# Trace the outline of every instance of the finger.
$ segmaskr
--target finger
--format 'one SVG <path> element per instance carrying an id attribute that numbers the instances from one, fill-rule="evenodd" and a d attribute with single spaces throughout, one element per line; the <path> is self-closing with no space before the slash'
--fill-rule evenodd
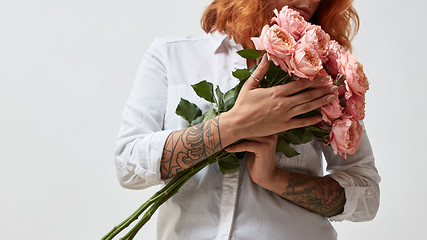
<path id="1" fill-rule="evenodd" d="M 232 153 L 237 152 L 245 152 L 245 151 L 249 152 L 253 152 L 255 153 L 257 149 L 257 145 L 260 143 L 254 142 L 245 142 L 243 143 L 242 143 L 230 146 L 226 148 L 225 147 L 225 151 Z"/>
<path id="2" fill-rule="evenodd" d="M 296 106 L 290 109 L 289 112 L 291 115 L 292 116 L 296 116 L 301 114 L 306 113 L 321 107 L 328 104 L 334 100 L 335 98 L 336 97 L 332 94 L 328 94 L 330 95 L 327 95 L 309 102 L 304 103 Z"/>
<path id="3" fill-rule="evenodd" d="M 322 119 L 322 117 L 320 116 L 313 116 L 315 117 L 301 118 L 295 118 L 288 121 L 287 127 L 290 129 L 299 128 L 308 126 L 313 125 L 319 123 Z"/>
<path id="4" fill-rule="evenodd" d="M 317 83 L 313 86 L 315 87 L 319 87 L 324 86 L 327 84 L 332 84 L 332 79 L 330 75 L 325 72 L 325 75 L 320 74 L 315 77 L 314 80 Z"/>
<path id="5" fill-rule="evenodd" d="M 302 78 L 292 82 L 282 85 L 272 87 L 275 88 L 280 92 L 280 95 L 287 96 L 289 96 L 308 88 L 319 85 L 320 84 L 328 81 L 328 78 L 320 77 L 318 77 L 314 79 L 316 80 L 310 81 L 312 80 Z"/>
<path id="6" fill-rule="evenodd" d="M 333 93 L 338 90 L 337 86 L 331 85 L 333 86 L 326 86 L 307 91 L 299 94 L 293 95 L 287 98 L 288 103 L 289 101 L 290 106 L 295 106 L 312 101 L 319 98 L 327 95 Z"/>
<path id="7" fill-rule="evenodd" d="M 247 84 L 247 87 L 251 88 L 251 89 L 260 87 L 259 86 L 259 82 L 253 78 L 253 77 L 254 77 L 260 81 L 261 81 L 268 70 L 270 64 L 267 58 L 266 53 L 262 58 L 261 62 L 259 64 L 255 70 L 252 74 L 253 76 L 250 77 L 247 81 L 245 85 Z"/>
<path id="8" fill-rule="evenodd" d="M 245 139 L 252 142 L 263 143 L 270 143 L 274 142 L 274 144 L 277 140 L 277 136 L 278 138 L 277 134 L 273 134 L 273 135 L 259 137 L 255 137 L 247 138 Z"/>

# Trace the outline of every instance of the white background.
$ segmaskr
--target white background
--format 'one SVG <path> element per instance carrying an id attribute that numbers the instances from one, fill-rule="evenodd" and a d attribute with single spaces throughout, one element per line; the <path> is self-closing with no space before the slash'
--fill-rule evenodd
<path id="1" fill-rule="evenodd" d="M 209 0 L 164 1 L 120 0 L 77 0 L 71 1 L 37 0 L 0 0 L 0 219 L 1 239 L 98 239 L 126 217 L 152 194 L 157 188 L 140 191 L 123 190 L 116 180 L 113 151 L 124 105 L 130 91 L 138 65 L 149 43 L 156 36 L 202 33 L 199 22 L 202 13 Z M 361 29 L 354 43 L 354 52 L 363 63 L 372 86 L 367 96 L 367 117 L 365 122 L 374 150 L 382 180 L 381 186 L 382 194 L 380 210 L 375 220 L 367 223 L 334 223 L 341 239 L 416 239 L 425 238 L 427 183 L 425 150 L 427 89 L 426 76 L 426 20 L 427 2 L 422 0 L 386 0 L 368 1 L 356 0 L 356 7 L 361 17 Z M 155 239 L 155 216 L 138 236 L 142 239 Z"/>

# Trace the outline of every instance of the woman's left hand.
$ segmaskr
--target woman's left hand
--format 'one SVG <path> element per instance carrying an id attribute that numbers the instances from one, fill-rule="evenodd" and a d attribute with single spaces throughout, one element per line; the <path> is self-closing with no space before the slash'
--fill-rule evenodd
<path id="1" fill-rule="evenodd" d="M 277 174 L 277 169 L 274 164 L 277 141 L 277 134 L 261 137 L 249 138 L 247 142 L 245 142 L 227 147 L 225 150 L 228 152 L 241 152 L 248 151 L 247 162 L 247 167 L 250 175 L 253 181 L 262 187 L 268 189 L 272 184 Z"/>

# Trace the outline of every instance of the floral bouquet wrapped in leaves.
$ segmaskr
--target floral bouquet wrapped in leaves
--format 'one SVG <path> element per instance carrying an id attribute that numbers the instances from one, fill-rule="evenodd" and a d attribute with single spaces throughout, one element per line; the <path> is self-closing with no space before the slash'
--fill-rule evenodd
<path id="1" fill-rule="evenodd" d="M 335 153 L 342 155 L 345 159 L 348 154 L 354 154 L 360 142 L 363 129 L 359 122 L 365 118 L 365 93 L 369 88 L 369 84 L 363 71 L 363 67 L 351 53 L 345 52 L 337 42 L 330 39 L 329 35 L 318 26 L 307 22 L 295 11 L 285 6 L 280 12 L 276 10 L 271 25 L 264 26 L 260 36 L 251 38 L 256 48 L 238 51 L 239 55 L 247 59 L 258 59 L 262 57 L 261 53 L 265 53 L 271 62 L 268 70 L 258 86 L 265 88 L 288 83 L 303 78 L 313 80 L 317 75 L 330 79 L 319 87 L 327 85 L 337 85 L 339 90 L 335 92 L 335 97 L 331 103 L 311 112 L 298 116 L 305 117 L 320 115 L 324 121 L 318 124 L 285 131 L 278 134 L 276 151 L 281 152 L 290 158 L 299 154 L 291 146 L 307 143 L 315 139 L 332 147 Z M 160 205 L 176 194 L 185 182 L 206 166 L 217 162 L 223 174 L 234 171 L 240 167 L 238 154 L 231 153 L 221 150 L 208 158 L 176 175 L 169 183 L 155 194 L 129 217 L 106 234 L 102 239 L 112 239 L 144 213 L 142 217 L 122 239 L 133 239 L 137 233 L 151 217 Z M 233 72 L 233 76 L 240 80 L 239 84 L 224 94 L 218 86 L 214 87 L 212 83 L 202 81 L 192 86 L 197 95 L 211 103 L 208 111 L 204 113 L 194 104 L 182 98 L 175 112 L 185 119 L 192 126 L 205 122 L 231 109 L 235 102 L 243 85 L 257 66 L 249 69 L 238 69 Z"/>

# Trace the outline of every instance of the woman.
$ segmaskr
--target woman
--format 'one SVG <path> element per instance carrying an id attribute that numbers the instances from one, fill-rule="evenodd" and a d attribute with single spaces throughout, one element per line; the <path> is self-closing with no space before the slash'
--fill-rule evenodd
<path id="1" fill-rule="evenodd" d="M 286 130 L 314 124 L 322 120 L 317 117 L 297 119 L 293 117 L 320 107 L 329 103 L 337 87 L 310 88 L 325 81 L 321 76 L 312 81 L 306 79 L 267 89 L 258 88 L 258 82 L 268 69 L 268 62 L 264 57 L 257 69 L 245 84 L 234 107 L 228 112 L 205 123 L 188 128 L 183 120 L 174 112 L 181 97 L 195 103 L 205 111 L 210 107 L 193 92 L 191 85 L 205 79 L 226 90 L 236 85 L 238 81 L 231 76 L 232 69 L 254 66 L 255 62 L 247 62 L 235 53 L 239 49 L 253 47 L 249 37 L 258 36 L 263 26 L 269 23 L 274 8 L 281 9 L 285 4 L 297 11 L 307 20 L 319 25 L 344 47 L 351 50 L 350 37 L 352 31 L 357 31 L 358 18 L 351 1 L 311 0 L 214 0 L 207 9 L 202 19 L 203 29 L 209 34 L 199 37 L 180 37 L 157 39 L 148 49 L 137 75 L 136 81 L 125 109 L 116 152 L 116 163 L 120 182 L 125 188 L 140 189 L 163 183 L 185 169 L 224 148 L 230 152 L 248 151 L 239 171 L 223 175 L 216 164 L 208 166 L 187 182 L 180 191 L 160 208 L 158 220 L 158 239 L 337 239 L 336 233 L 329 221 L 364 221 L 372 219 L 378 210 L 379 200 L 379 178 L 369 142 L 365 132 L 357 152 L 346 159 L 334 154 L 331 148 L 315 141 L 294 147 L 301 155 L 289 159 L 280 153 L 275 153 L 276 133 Z M 331 174 L 323 176 L 322 154 L 328 163 L 327 168 Z M 239 139 L 246 139 L 251 141 L 230 147 L 226 147 Z M 356 29 L 351 28 L 354 19 Z M 295 94 L 305 89 L 304 93 Z"/>

